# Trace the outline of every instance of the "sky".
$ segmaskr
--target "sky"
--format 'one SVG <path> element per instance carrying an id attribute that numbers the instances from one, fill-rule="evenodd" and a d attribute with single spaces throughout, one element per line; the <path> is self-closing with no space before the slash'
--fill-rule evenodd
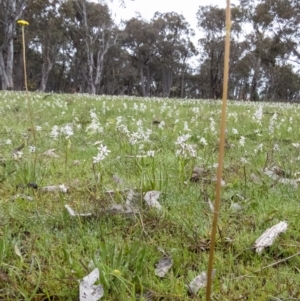
<path id="1" fill-rule="evenodd" d="M 170 1 L 162 0 L 125 0 L 126 7 L 120 7 L 120 0 L 114 0 L 108 3 L 112 11 L 112 16 L 117 24 L 119 23 L 121 19 L 126 20 L 136 16 L 136 12 L 140 13 L 143 18 L 149 21 L 153 17 L 155 12 L 158 11 L 162 13 L 171 12 L 176 12 L 183 15 L 188 23 L 189 23 L 194 30 L 196 30 L 197 24 L 196 13 L 200 5 L 216 5 L 225 8 L 226 4 L 226 0 L 205 0 L 207 1 L 195 0 Z M 231 0 L 231 4 L 238 4 L 238 0 Z"/>

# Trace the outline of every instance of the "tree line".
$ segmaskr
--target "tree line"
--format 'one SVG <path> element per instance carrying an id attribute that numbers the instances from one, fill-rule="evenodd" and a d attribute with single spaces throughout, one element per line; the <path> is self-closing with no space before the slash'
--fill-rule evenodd
<path id="1" fill-rule="evenodd" d="M 195 43 L 195 32 L 182 15 L 174 12 L 164 13 L 156 12 L 151 20 L 147 21 L 138 16 L 125 21 L 120 25 L 115 24 L 107 3 L 97 3 L 84 0 L 0 0 L 0 89 L 24 90 L 24 84 L 21 28 L 17 23 L 18 18 L 30 22 L 25 30 L 28 85 L 29 90 L 62 92 L 79 91 L 95 94 L 152 96 L 161 97 L 218 99 L 222 97 L 223 67 L 225 26 L 225 10 L 215 6 L 200 6 L 196 14 L 201 38 Z M 300 61 L 300 0 L 240 0 L 240 4 L 232 7 L 232 24 L 229 93 L 229 98 L 239 100 L 300 101 L 300 77 L 299 73 Z"/>

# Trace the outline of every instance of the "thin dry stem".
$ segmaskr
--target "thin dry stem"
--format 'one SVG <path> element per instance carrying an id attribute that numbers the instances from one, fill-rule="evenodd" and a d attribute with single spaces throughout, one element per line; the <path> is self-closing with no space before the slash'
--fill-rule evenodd
<path id="1" fill-rule="evenodd" d="M 25 89 L 27 93 L 28 91 L 27 80 L 26 63 L 25 45 L 25 36 L 24 27 L 25 27 L 23 24 L 22 29 L 22 33 L 23 49 L 23 56 L 24 72 L 24 79 Z"/>
<path id="2" fill-rule="evenodd" d="M 217 180 L 215 194 L 215 200 L 213 220 L 212 226 L 209 259 L 207 276 L 207 280 L 206 301 L 211 301 L 211 294 L 212 280 L 213 266 L 215 245 L 216 237 L 217 225 L 219 214 L 220 205 L 221 187 L 222 173 L 223 167 L 224 149 L 225 139 L 226 117 L 226 113 L 228 90 L 228 81 L 229 65 L 230 43 L 231 14 L 230 5 L 230 0 L 227 0 L 226 17 L 226 38 L 225 43 L 224 66 L 223 94 L 222 108 L 221 121 L 220 133 L 219 156 L 218 161 Z"/>

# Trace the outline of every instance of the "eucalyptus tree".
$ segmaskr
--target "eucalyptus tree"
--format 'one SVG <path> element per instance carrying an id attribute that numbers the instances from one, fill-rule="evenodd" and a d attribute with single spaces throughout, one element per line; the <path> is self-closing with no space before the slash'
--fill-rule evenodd
<path id="1" fill-rule="evenodd" d="M 150 92 L 151 86 L 153 79 L 153 68 L 157 53 L 157 42 L 158 32 L 157 28 L 153 27 L 151 23 L 145 21 L 139 18 L 132 18 L 126 22 L 124 33 L 123 46 L 128 52 L 131 58 L 131 61 L 134 67 L 138 70 L 140 81 L 141 92 L 143 96 L 150 96 Z"/>
<path id="2" fill-rule="evenodd" d="M 63 4 L 62 12 L 67 29 L 67 33 L 75 48 L 75 51 L 85 56 L 86 77 L 85 79 L 88 85 L 88 93 L 95 94 L 99 91 L 103 70 L 104 60 L 109 48 L 116 43 L 117 37 L 116 30 L 107 5 L 99 3 L 89 2 L 85 0 L 70 0 Z"/>
<path id="3" fill-rule="evenodd" d="M 295 63 L 300 64 L 300 45 L 299 41 L 300 37 L 300 2 L 297 0 L 261 0 L 256 2 L 251 15 L 254 28 L 265 32 L 278 43 L 283 43 L 290 53 L 296 57 Z M 254 0 L 241 0 L 242 2 L 246 1 L 248 2 Z"/>
<path id="4" fill-rule="evenodd" d="M 169 98 L 175 75 L 176 76 L 181 79 L 179 85 L 176 89 L 180 90 L 180 94 L 183 98 L 184 92 L 184 76 L 188 67 L 188 58 L 189 58 L 196 54 L 196 50 L 190 39 L 194 34 L 193 30 L 190 27 L 183 16 L 174 12 L 164 13 L 156 12 L 153 19 L 151 20 L 153 28 L 156 28 L 157 38 L 156 46 L 157 44 L 156 59 L 156 67 L 161 79 L 162 95 Z"/>
<path id="5" fill-rule="evenodd" d="M 2 89 L 13 88 L 14 84 L 13 77 L 14 53 L 14 39 L 16 32 L 16 24 L 17 20 L 21 17 L 26 4 L 28 0 L 0 0 L 0 58 L 0 76 L 2 85 Z"/>
<path id="6" fill-rule="evenodd" d="M 204 94 L 210 98 L 221 98 L 222 94 L 223 84 L 224 47 L 225 27 L 225 10 L 215 6 L 201 6 L 197 12 L 198 26 L 202 32 L 203 37 L 199 40 L 201 51 L 201 61 L 200 70 L 201 76 L 200 89 Z M 241 13 L 238 7 L 234 7 L 232 10 L 232 18 L 234 22 L 232 24 L 232 36 L 231 34 L 232 45 L 239 47 L 238 42 L 238 37 L 241 30 Z M 206 86 L 206 92 L 203 91 Z M 243 53 L 240 50 L 240 55 Z M 234 58 L 239 60 L 239 57 Z"/>
<path id="7" fill-rule="evenodd" d="M 40 64 L 39 81 L 37 89 L 40 91 L 45 91 L 50 73 L 54 65 L 58 60 L 62 47 L 62 43 L 65 38 L 63 33 L 66 29 L 60 14 L 61 1 L 57 0 L 29 0 L 26 10 L 26 14 L 27 18 L 30 23 L 30 34 L 29 32 L 30 40 L 29 47 L 32 52 L 40 53 L 40 58 L 39 62 Z"/>
<path id="8" fill-rule="evenodd" d="M 297 80 L 297 75 L 294 68 L 289 67 L 291 62 L 295 65 L 300 64 L 300 48 L 299 44 L 300 34 L 300 2 L 297 0 L 261 0 L 257 1 L 251 0 L 240 0 L 240 4 L 243 9 L 244 16 L 252 27 L 252 31 L 246 36 L 246 40 L 249 42 L 250 46 L 247 58 L 249 69 L 249 79 L 248 81 L 250 100 L 259 100 L 259 93 L 263 99 L 273 100 L 277 100 L 281 97 L 287 100 L 291 100 L 291 94 L 296 95 L 297 93 L 291 93 L 292 88 L 289 86 Z M 284 86 L 276 84 L 282 71 L 281 83 L 285 82 Z M 279 86 L 282 92 L 277 93 Z M 285 85 L 286 91 L 282 91 Z M 288 82 L 284 81 L 290 79 Z"/>

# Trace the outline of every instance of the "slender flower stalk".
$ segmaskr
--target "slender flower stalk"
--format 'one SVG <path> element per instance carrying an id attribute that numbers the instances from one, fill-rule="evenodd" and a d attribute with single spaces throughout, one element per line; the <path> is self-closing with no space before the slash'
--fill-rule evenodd
<path id="1" fill-rule="evenodd" d="M 25 26 L 27 26 L 30 24 L 27 21 L 23 20 L 18 20 L 17 23 L 22 26 L 22 33 L 23 49 L 23 56 L 24 72 L 24 78 L 25 88 L 26 92 L 28 92 L 27 79 L 26 66 L 26 62 L 25 45 L 25 35 L 24 30 Z"/>
<path id="2" fill-rule="evenodd" d="M 215 246 L 217 227 L 218 220 L 220 207 L 221 191 L 222 175 L 224 152 L 225 137 L 226 123 L 226 114 L 228 91 L 228 79 L 229 67 L 230 45 L 231 16 L 230 1 L 231 0 L 227 0 L 226 17 L 226 36 L 225 43 L 224 66 L 223 93 L 222 111 L 221 118 L 220 138 L 219 151 L 218 168 L 217 173 L 216 194 L 215 199 L 213 221 L 212 226 L 210 246 L 209 260 L 208 267 L 207 278 L 206 301 L 211 301 L 211 293 L 212 281 L 213 267 Z"/>

